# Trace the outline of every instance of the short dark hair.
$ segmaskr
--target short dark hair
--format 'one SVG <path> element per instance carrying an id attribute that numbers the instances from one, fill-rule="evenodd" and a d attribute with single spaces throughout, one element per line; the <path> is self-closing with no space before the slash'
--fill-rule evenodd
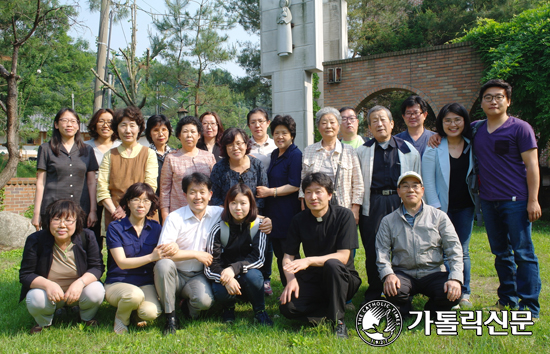
<path id="1" fill-rule="evenodd" d="M 245 223 L 249 223 L 253 222 L 256 218 L 258 214 L 255 198 L 251 189 L 245 183 L 239 183 L 232 186 L 227 193 L 223 205 L 224 209 L 221 215 L 221 220 L 228 222 L 233 219 L 229 209 L 229 205 L 236 197 L 240 193 L 245 195 L 249 200 L 250 205 L 250 209 L 248 214 L 244 220 Z"/>
<path id="2" fill-rule="evenodd" d="M 436 119 L 436 130 L 439 135 L 443 137 L 447 136 L 443 128 L 443 120 L 446 115 L 450 112 L 454 113 L 460 116 L 464 119 L 464 127 L 462 133 L 462 135 L 468 138 L 471 136 L 470 131 L 471 131 L 469 114 L 465 107 L 458 103 L 449 103 L 444 106 L 440 111 Z"/>
<path id="3" fill-rule="evenodd" d="M 218 128 L 218 132 L 216 138 L 216 144 L 220 144 L 221 139 L 224 132 L 224 127 L 220 118 L 216 112 L 212 111 L 205 111 L 199 118 L 199 120 L 202 126 L 203 118 L 208 115 L 212 115 L 215 119 L 217 123 Z M 200 137 L 199 142 L 203 142 L 204 144 L 204 140 L 201 133 L 201 139 Z"/>
<path id="4" fill-rule="evenodd" d="M 118 126 L 125 117 L 135 122 L 139 126 L 140 130 L 138 137 L 139 138 L 145 129 L 145 122 L 142 113 L 140 109 L 134 106 L 129 106 L 125 108 L 117 110 L 113 118 L 112 126 L 113 134 L 116 138 L 120 138 L 118 135 Z"/>
<path id="5" fill-rule="evenodd" d="M 198 172 L 194 172 L 194 173 L 185 176 L 182 180 L 182 190 L 186 195 L 190 185 L 194 183 L 194 184 L 201 185 L 206 185 L 209 191 L 213 190 L 212 189 L 212 182 L 210 178 L 206 175 L 202 173 Z"/>
<path id="6" fill-rule="evenodd" d="M 227 149 L 227 145 L 233 143 L 237 135 L 240 134 L 244 141 L 247 147 L 245 154 L 248 155 L 251 149 L 250 140 L 248 136 L 244 130 L 240 128 L 234 128 L 234 127 L 226 130 L 224 133 L 220 142 L 221 146 L 221 156 L 228 159 Z"/>
<path id="7" fill-rule="evenodd" d="M 258 113 L 262 113 L 265 117 L 268 122 L 270 120 L 269 115 L 266 109 L 259 107 L 257 107 L 248 112 L 247 117 L 247 125 L 249 125 L 249 121 L 252 114 Z"/>
<path id="8" fill-rule="evenodd" d="M 349 106 L 345 106 L 341 108 L 340 107 L 339 111 L 342 115 L 343 112 L 347 110 L 352 110 L 356 115 L 356 111 L 354 107 Z"/>
<path id="9" fill-rule="evenodd" d="M 85 213 L 80 206 L 71 200 L 62 199 L 51 203 L 46 208 L 43 220 L 42 221 L 42 228 L 49 230 L 52 219 L 57 217 L 61 218 L 65 218 L 69 216 L 74 216 L 76 221 L 75 234 L 80 234 L 84 227 L 84 221 L 86 217 Z"/>
<path id="10" fill-rule="evenodd" d="M 169 134 L 168 138 L 170 137 L 172 133 L 172 129 L 170 121 L 167 117 L 161 114 L 159 115 L 152 115 L 147 121 L 145 133 L 148 142 L 152 144 L 153 144 L 153 141 L 151 135 L 151 131 L 158 125 L 164 125 L 167 127 Z"/>
<path id="11" fill-rule="evenodd" d="M 328 194 L 333 194 L 334 190 L 334 185 L 332 180 L 327 174 L 320 172 L 313 172 L 315 173 L 310 173 L 306 175 L 302 181 L 302 190 L 305 194 L 305 190 L 313 183 L 315 183 L 325 188 Z"/>
<path id="12" fill-rule="evenodd" d="M 275 130 L 277 126 L 281 125 L 286 127 L 289 131 L 291 135 L 292 139 L 292 141 L 294 141 L 296 134 L 296 124 L 293 118 L 289 115 L 282 116 L 277 114 L 271 122 L 270 125 L 271 134 L 273 135 Z"/>
<path id="13" fill-rule="evenodd" d="M 480 103 L 483 99 L 483 96 L 486 90 L 492 87 L 498 87 L 504 89 L 508 101 L 511 101 L 512 93 L 512 86 L 508 83 L 503 80 L 499 79 L 492 79 L 488 81 L 481 87 L 479 94 L 479 99 Z"/>
<path id="14" fill-rule="evenodd" d="M 146 193 L 147 197 L 151 202 L 150 208 L 146 216 L 151 217 L 155 215 L 155 213 L 159 207 L 159 199 L 151 187 L 147 183 L 137 182 L 129 187 L 121 199 L 119 204 L 126 213 L 127 216 L 130 216 L 130 210 L 128 205 L 131 199 L 140 197 L 142 194 Z"/>
<path id="15" fill-rule="evenodd" d="M 92 139 L 95 139 L 99 137 L 99 133 L 96 130 L 98 121 L 99 121 L 100 116 L 104 114 L 105 113 L 109 113 L 114 119 L 114 112 L 112 109 L 108 108 L 100 108 L 99 110 L 94 113 L 87 126 L 89 134 Z M 115 134 L 111 135 L 111 139 L 112 141 L 116 140 Z"/>
<path id="16" fill-rule="evenodd" d="M 408 107 L 411 107 L 417 104 L 419 105 L 421 110 L 422 110 L 422 113 L 427 112 L 428 112 L 428 105 L 426 101 L 424 99 L 417 95 L 412 95 L 405 99 L 402 103 L 400 108 L 402 116 L 403 115 L 405 115 L 405 112 Z"/>
<path id="17" fill-rule="evenodd" d="M 202 136 L 203 131 L 201 122 L 194 116 L 185 116 L 179 120 L 176 127 L 176 138 L 178 138 L 179 139 L 183 126 L 190 124 L 194 124 L 197 128 L 197 132 Z"/>

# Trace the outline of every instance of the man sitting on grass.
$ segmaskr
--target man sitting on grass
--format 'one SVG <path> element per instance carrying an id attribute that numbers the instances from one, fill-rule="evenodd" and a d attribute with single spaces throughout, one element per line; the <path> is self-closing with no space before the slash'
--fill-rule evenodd
<path id="1" fill-rule="evenodd" d="M 461 285 L 463 281 L 463 266 L 462 247 L 453 225 L 445 212 L 423 203 L 424 188 L 421 176 L 417 172 L 409 171 L 400 176 L 397 185 L 397 192 L 402 201 L 402 205 L 392 213 L 383 218 L 376 237 L 377 262 L 380 278 L 384 284 L 384 293 L 389 301 L 397 306 L 403 317 L 409 317 L 413 295 L 420 293 L 430 297 L 424 308 L 429 311 L 448 311 L 459 302 L 461 295 Z M 448 260 L 450 272 L 446 271 L 444 264 L 444 253 Z"/>
<path id="2" fill-rule="evenodd" d="M 359 247 L 357 230 L 353 213 L 349 209 L 329 204 L 333 194 L 333 182 L 325 173 L 313 173 L 306 176 L 302 182 L 305 201 L 308 208 L 295 216 L 291 223 L 286 241 L 284 258 L 282 263 L 287 283 L 281 296 L 280 312 L 286 317 L 292 319 L 304 319 L 317 324 L 324 318 L 335 324 L 335 332 L 339 338 L 348 338 L 347 330 L 344 320 L 346 301 L 351 299 L 357 291 L 361 283 L 359 276 L 355 269 L 352 250 Z M 299 254 L 301 243 L 306 258 L 294 259 L 294 255 Z"/>

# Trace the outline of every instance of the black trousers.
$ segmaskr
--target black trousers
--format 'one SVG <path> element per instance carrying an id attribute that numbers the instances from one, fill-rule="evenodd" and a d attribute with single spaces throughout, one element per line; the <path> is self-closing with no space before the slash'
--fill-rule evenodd
<path id="1" fill-rule="evenodd" d="M 397 292 L 396 296 L 391 297 L 386 294 L 387 300 L 397 306 L 403 317 L 409 317 L 412 306 L 412 300 L 415 295 L 420 293 L 429 297 L 428 301 L 423 309 L 432 313 L 432 318 L 435 319 L 435 311 L 448 311 L 460 302 L 460 297 L 456 300 L 451 302 L 447 298 L 447 293 L 444 292 L 444 284 L 447 282 L 449 273 L 445 272 L 436 272 L 419 279 L 414 278 L 409 276 L 404 273 L 398 271 L 394 274 L 399 278 L 401 285 Z"/>
<path id="2" fill-rule="evenodd" d="M 376 194 L 371 194 L 369 216 L 364 216 L 361 210 L 359 224 L 359 228 L 363 245 L 365 249 L 365 255 L 366 259 L 365 264 L 369 287 L 365 293 L 365 297 L 364 302 L 367 302 L 378 299 L 383 291 L 383 284 L 379 277 L 379 273 L 376 263 L 376 255 L 375 242 L 380 223 L 383 218 L 398 208 L 401 204 L 401 200 L 397 194 L 387 196 Z"/>
<path id="3" fill-rule="evenodd" d="M 103 246 L 103 237 L 101 236 L 102 216 L 104 207 L 101 205 L 97 205 L 97 211 L 96 213 L 97 217 L 97 221 L 95 225 L 91 228 L 89 228 L 93 231 L 99 247 L 99 252 L 101 253 Z"/>
<path id="4" fill-rule="evenodd" d="M 296 274 L 299 286 L 299 298 L 296 298 L 294 293 L 290 302 L 280 306 L 280 311 L 286 318 L 305 320 L 310 322 L 319 323 L 324 317 L 335 323 L 338 320 L 343 320 L 345 313 L 345 303 L 352 298 L 359 288 L 361 281 L 357 272 L 348 270 L 343 263 L 335 259 L 329 259 L 325 264 L 320 272 L 319 267 L 311 267 Z"/>

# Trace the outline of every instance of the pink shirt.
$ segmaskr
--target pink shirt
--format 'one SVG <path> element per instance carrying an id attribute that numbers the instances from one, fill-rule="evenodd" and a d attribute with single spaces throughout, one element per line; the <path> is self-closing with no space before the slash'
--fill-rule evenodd
<path id="1" fill-rule="evenodd" d="M 165 158 L 160 178 L 160 204 L 161 208 L 168 208 L 170 213 L 188 204 L 181 187 L 182 180 L 184 176 L 197 172 L 210 176 L 212 168 L 216 162 L 213 153 L 199 149 L 199 153 L 194 157 L 186 156 L 179 149 L 177 152 L 168 154 Z"/>

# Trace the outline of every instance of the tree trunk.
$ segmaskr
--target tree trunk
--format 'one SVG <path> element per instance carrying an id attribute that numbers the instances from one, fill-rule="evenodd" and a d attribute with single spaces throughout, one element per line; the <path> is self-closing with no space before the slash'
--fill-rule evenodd
<path id="1" fill-rule="evenodd" d="M 8 87 L 8 93 L 6 101 L 7 129 L 6 135 L 7 139 L 7 147 L 9 155 L 8 163 L 0 173 L 0 189 L 4 187 L 11 178 L 15 176 L 20 158 L 19 157 L 19 137 L 18 110 L 17 106 L 18 98 L 18 92 L 17 81 L 19 78 L 16 73 L 19 47 L 15 46 L 12 58 L 12 70 L 9 74 L 6 69 L 0 64 L 0 71 L 2 72 L 2 76 L 6 79 Z"/>

